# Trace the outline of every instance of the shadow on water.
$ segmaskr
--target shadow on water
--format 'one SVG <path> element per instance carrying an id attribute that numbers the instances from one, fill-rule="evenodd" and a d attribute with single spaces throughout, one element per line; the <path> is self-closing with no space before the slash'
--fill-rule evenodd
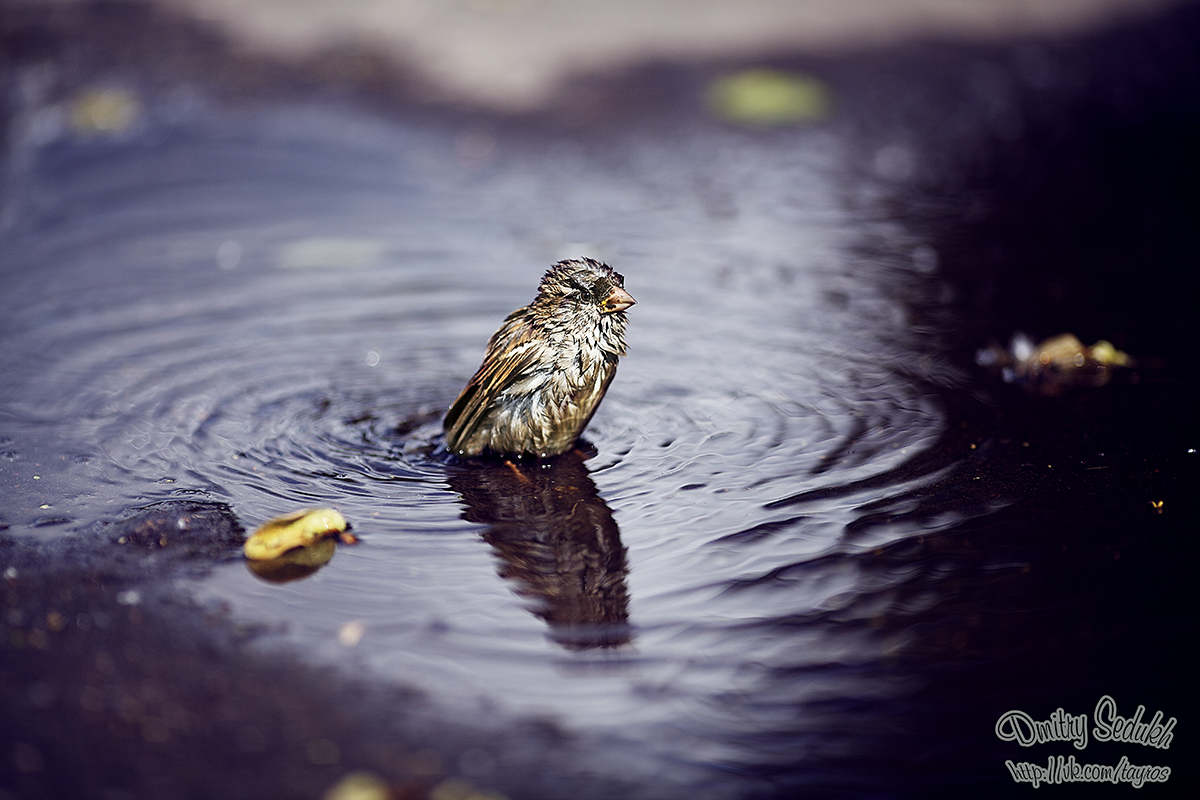
<path id="1" fill-rule="evenodd" d="M 501 461 L 452 467 L 449 487 L 467 503 L 463 519 L 487 525 L 482 535 L 500 559 L 499 575 L 520 585 L 518 593 L 535 601 L 533 611 L 550 625 L 553 639 L 571 649 L 619 646 L 631 642 L 627 596 L 625 551 L 612 511 L 600 496 L 585 466 L 584 455 L 575 449 L 560 457 L 544 462 Z"/>
<path id="2" fill-rule="evenodd" d="M 1003 763 L 1069 753 L 1049 743 L 1026 750 L 993 734 L 1006 710 L 1089 712 L 1101 694 L 1180 718 L 1177 748 L 1093 744 L 1080 760 L 1171 765 L 1170 791 L 1189 790 L 1190 660 L 1196 468 L 1195 274 L 1194 195 L 1199 23 L 1195 11 L 1078 41 L 924 48 L 777 65 L 821 74 L 839 99 L 839 118 L 810 128 L 747 132 L 709 119 L 695 99 L 722 65 L 660 66 L 591 86 L 588 96 L 615 116 L 581 130 L 566 109 L 514 120 L 367 102 L 400 98 L 402 78 L 368 71 L 357 89 L 225 55 L 219 36 L 161 15 L 89 5 L 4 29 L 14 55 L 0 273 L 10 302 L 0 322 L 0 430 L 3 788 L 19 797 L 211 796 L 316 797 L 355 768 L 382 776 L 396 797 L 461 796 L 471 786 L 521 797 L 723 798 L 1005 796 L 1017 790 Z M 630 354 L 587 433 L 596 450 L 543 463 L 446 463 L 429 457 L 441 417 L 503 315 L 527 301 L 545 264 L 580 249 L 614 262 L 640 302 L 630 315 Z M 1070 330 L 1089 342 L 1106 336 L 1141 360 L 1101 389 L 1043 398 L 975 368 L 974 352 L 1020 329 L 1037 339 Z M 261 580 L 237 556 L 243 527 L 312 504 L 337 506 L 360 541 Z M 168 70 L 143 77 L 157 41 L 191 43 Z M 132 122 L 115 134 L 72 119 L 121 108 Z M 96 95 L 92 74 L 119 67 L 120 80 Z"/>

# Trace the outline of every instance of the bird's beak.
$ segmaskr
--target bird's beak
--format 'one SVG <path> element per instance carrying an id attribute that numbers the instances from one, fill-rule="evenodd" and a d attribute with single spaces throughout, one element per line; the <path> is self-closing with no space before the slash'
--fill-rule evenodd
<path id="1" fill-rule="evenodd" d="M 625 310 L 638 302 L 632 296 L 623 289 L 619 287 L 614 287 L 612 291 L 605 300 L 604 305 L 604 313 L 610 313 Z"/>

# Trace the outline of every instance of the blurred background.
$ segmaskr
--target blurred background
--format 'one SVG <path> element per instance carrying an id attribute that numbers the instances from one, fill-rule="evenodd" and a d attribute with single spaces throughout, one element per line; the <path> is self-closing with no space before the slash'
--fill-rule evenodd
<path id="1" fill-rule="evenodd" d="M 1153 16 L 1186 0 L 1058 0 L 1050 4 L 1033 0 L 902 0 L 752 0 L 736 4 L 698 0 L 571 2 L 563 0 L 351 0 L 335 4 L 289 0 L 161 0 L 157 2 L 104 4 L 146 9 L 196 22 L 228 38 L 233 49 L 294 63 L 351 51 L 387 61 L 437 99 L 511 111 L 543 106 L 575 78 L 660 61 L 763 58 L 801 54 L 818 55 L 932 39 L 982 43 L 1022 37 L 1076 34 Z M 84 0 L 8 0 L 3 4 L 10 36 L 21 19 L 74 13 L 98 5 Z M 183 54 L 163 52 L 163 59 L 170 62 Z"/>
<path id="2" fill-rule="evenodd" d="M 335 4 L 291 1 L 177 0 L 153 4 L 220 26 L 241 47 L 275 56 L 302 58 L 339 47 L 362 47 L 407 66 L 440 97 L 500 109 L 526 109 L 546 103 L 570 79 L 652 61 L 744 58 L 796 53 L 821 54 L 933 37 L 982 42 L 1017 36 L 1064 34 L 1102 27 L 1178 5 L 1180 0 L 1059 0 L 1049 3 L 1032 0 L 874 0 L 753 0 L 737 3 L 697 0 L 575 2 L 556 0 L 356 0 Z"/>

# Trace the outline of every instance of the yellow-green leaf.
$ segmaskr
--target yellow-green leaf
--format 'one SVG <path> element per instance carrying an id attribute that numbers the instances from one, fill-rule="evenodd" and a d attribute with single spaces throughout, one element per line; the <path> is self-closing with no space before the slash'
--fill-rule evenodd
<path id="1" fill-rule="evenodd" d="M 328 508 L 302 510 L 278 517 L 261 525 L 244 543 L 244 553 L 249 560 L 267 560 L 276 558 L 294 548 L 307 546 L 323 538 L 341 533 L 347 529 L 346 521 L 338 511 Z"/>
<path id="2" fill-rule="evenodd" d="M 810 76 L 767 69 L 750 69 L 722 76 L 711 83 L 707 93 L 708 106 L 715 116 L 726 121 L 756 127 L 765 127 L 824 121 L 831 115 L 831 91 L 824 82 Z"/>

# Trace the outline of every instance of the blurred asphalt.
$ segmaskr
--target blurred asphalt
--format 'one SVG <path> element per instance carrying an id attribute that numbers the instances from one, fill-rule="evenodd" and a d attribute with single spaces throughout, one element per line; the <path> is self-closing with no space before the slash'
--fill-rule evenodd
<path id="1" fill-rule="evenodd" d="M 155 0 L 155 5 L 171 8 L 224 29 L 239 45 L 257 54 L 307 59 L 338 47 L 368 48 L 413 71 L 433 97 L 506 110 L 530 110 L 550 100 L 569 79 L 662 60 L 736 58 L 785 54 L 833 54 L 840 50 L 934 38 L 984 42 L 1014 36 L 1075 34 L 1143 17 L 1184 4 L 1184 0 L 746 0 L 394 0 L 344 0 L 335 4 L 311 0 Z"/>

